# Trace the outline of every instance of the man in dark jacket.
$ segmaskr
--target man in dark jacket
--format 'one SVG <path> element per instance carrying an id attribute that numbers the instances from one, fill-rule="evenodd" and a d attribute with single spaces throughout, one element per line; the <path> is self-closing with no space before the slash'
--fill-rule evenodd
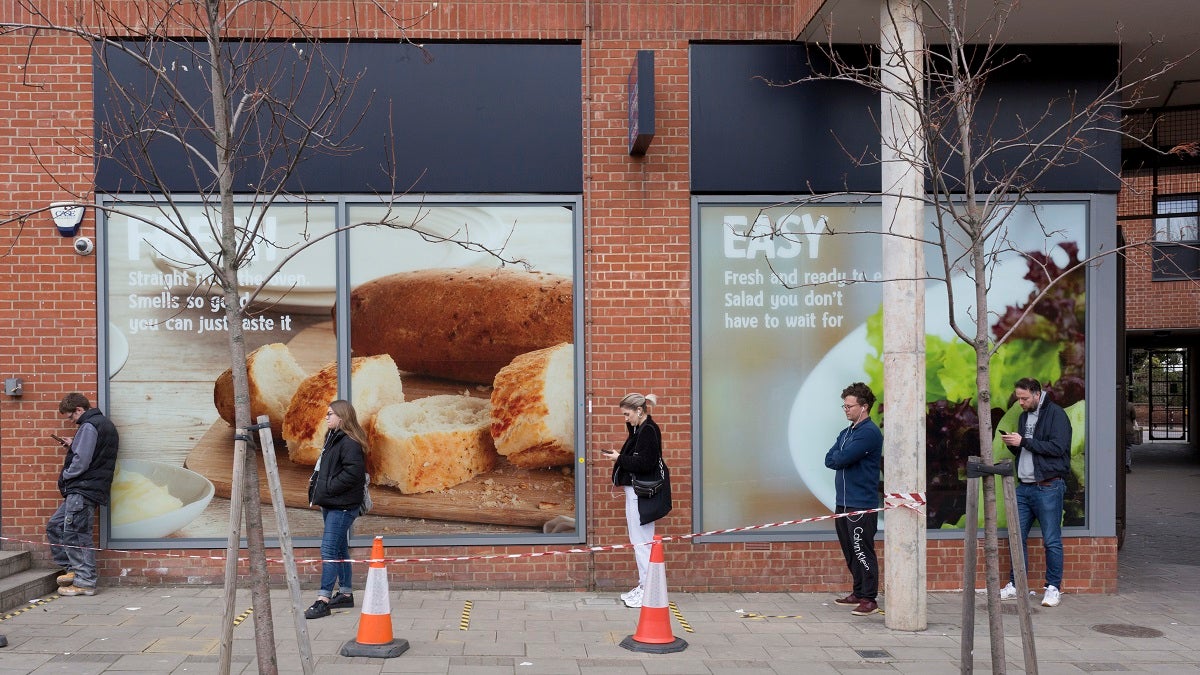
<path id="1" fill-rule="evenodd" d="M 836 512 L 845 513 L 878 508 L 880 504 L 879 482 L 882 465 L 883 433 L 870 417 L 870 410 L 876 398 L 866 383 L 856 382 L 842 390 L 843 410 L 850 425 L 841 432 L 825 458 L 825 466 L 835 470 Z M 853 615 L 864 616 L 877 613 L 878 565 L 873 543 L 877 530 L 878 512 L 836 518 L 835 526 L 845 559 L 853 578 L 853 590 L 850 595 L 834 600 L 837 605 L 854 606 Z"/>
<path id="2" fill-rule="evenodd" d="M 57 579 L 60 596 L 95 595 L 98 580 L 93 545 L 93 524 L 97 507 L 108 503 L 115 469 L 119 440 L 116 428 L 98 409 L 92 408 L 86 396 L 77 392 L 66 395 L 59 406 L 59 411 L 79 426 L 74 438 L 66 439 L 66 454 L 57 486 L 64 500 L 49 520 L 45 529 L 54 561 L 65 570 Z"/>
<path id="3" fill-rule="evenodd" d="M 1017 481 L 1016 494 L 1025 562 L 1028 570 L 1028 537 L 1033 521 L 1037 520 L 1042 533 L 1046 562 L 1045 590 L 1041 605 L 1048 607 L 1059 605 L 1064 561 L 1061 530 L 1066 479 L 1070 474 L 1070 457 L 1072 437 L 1072 427 L 1065 410 L 1047 397 L 1038 381 L 1031 378 L 1023 378 L 1014 385 L 1014 394 L 1023 411 L 1019 418 L 1017 431 L 1002 434 L 1003 441 L 1017 459 Z M 1014 578 L 1010 571 L 1010 582 L 1001 591 L 1001 599 L 1016 598 Z"/>

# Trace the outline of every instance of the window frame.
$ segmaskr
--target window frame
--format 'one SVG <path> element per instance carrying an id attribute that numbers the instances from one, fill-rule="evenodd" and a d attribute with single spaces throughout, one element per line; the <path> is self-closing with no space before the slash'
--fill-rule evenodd
<path id="1" fill-rule="evenodd" d="M 1153 237 L 1151 244 L 1151 279 L 1156 282 L 1180 281 L 1200 279 L 1200 236 L 1197 232 L 1200 221 L 1200 192 L 1154 196 Z M 1163 206 L 1175 205 L 1192 206 L 1191 210 L 1164 210 Z M 1188 218 L 1192 221 L 1190 225 L 1181 225 L 1177 222 Z M 1192 232 L 1185 232 L 1190 227 Z"/>

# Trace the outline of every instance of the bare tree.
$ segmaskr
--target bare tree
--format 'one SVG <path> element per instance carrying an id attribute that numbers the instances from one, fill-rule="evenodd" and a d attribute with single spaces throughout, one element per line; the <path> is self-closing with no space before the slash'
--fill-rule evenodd
<path id="1" fill-rule="evenodd" d="M 944 283 L 951 330 L 974 351 L 973 411 L 964 400 L 956 412 L 976 431 L 974 442 L 985 464 L 994 464 L 993 449 L 993 360 L 1004 343 L 1045 330 L 1053 321 L 1047 298 L 1063 299 L 1082 292 L 1085 267 L 1147 241 L 1134 242 L 1085 255 L 1067 245 L 1066 264 L 1056 263 L 1050 251 L 1031 251 L 1009 238 L 1009 227 L 1022 207 L 1036 215 L 1035 194 L 1048 174 L 1074 164 L 1089 163 L 1118 180 L 1119 168 L 1107 163 L 1098 151 L 1107 137 L 1122 134 L 1121 112 L 1138 104 L 1143 86 L 1180 62 L 1161 61 L 1148 75 L 1134 76 L 1114 64 L 1117 75 L 1097 92 L 1061 91 L 1030 119 L 1008 117 L 983 95 L 994 78 L 1026 61 L 1026 52 L 1004 42 L 1007 19 L 1019 6 L 1015 1 L 988 4 L 986 18 L 967 18 L 966 0 L 911 0 L 915 17 L 892 16 L 884 25 L 883 43 L 906 44 L 900 28 L 918 21 L 922 47 L 913 54 L 895 48 L 883 57 L 907 61 L 880 65 L 874 47 L 856 51 L 830 43 L 813 49 L 827 65 L 794 82 L 772 84 L 800 87 L 809 82 L 847 81 L 892 98 L 915 113 L 918 143 L 890 132 L 887 120 L 877 120 L 884 152 L 845 148 L 856 166 L 879 165 L 889 158 L 907 163 L 924 175 L 932 189 L 924 194 L 909 194 L 887 183 L 881 193 L 850 192 L 814 195 L 794 201 L 797 208 L 836 198 L 888 198 L 919 202 L 932 221 L 931 236 L 910 234 L 899 222 L 883 222 L 884 241 L 915 240 L 935 252 L 934 271 L 922 279 Z M 999 601 L 998 517 L 995 481 L 984 480 L 985 559 L 993 671 L 1005 672 L 1003 629 Z M 1037 290 L 1019 306 L 991 308 L 988 296 L 999 261 L 1025 259 Z M 1069 364 L 1051 386 L 1064 408 L 1083 397 L 1083 359 L 1072 352 L 1062 358 Z M 1075 316 L 1063 315 L 1056 329 L 1077 331 Z M 1155 42 L 1126 62 L 1148 63 Z M 775 225 L 771 232 L 754 232 L 753 236 L 795 238 Z M 1049 238 L 1057 225 L 1038 219 L 1038 225 Z M 956 303 L 955 294 L 965 291 L 973 297 Z M 962 276 L 971 282 L 964 288 L 952 282 Z M 1065 349 L 1082 350 L 1081 340 Z M 924 373 L 909 373 L 905 376 L 924 379 Z"/>
<path id="2" fill-rule="evenodd" d="M 77 202 L 140 222 L 164 235 L 186 252 L 186 264 L 203 270 L 211 291 L 223 299 L 236 408 L 234 476 L 240 475 L 244 506 L 259 673 L 278 673 L 255 457 L 246 451 L 252 425 L 243 321 L 253 314 L 253 300 L 291 258 L 340 230 L 313 231 L 307 240 L 280 252 L 278 264 L 256 285 L 246 285 L 239 273 L 266 248 L 277 246 L 263 226 L 273 205 L 306 200 L 296 185 L 297 167 L 312 159 L 357 152 L 352 136 L 371 97 L 356 90 L 360 76 L 324 51 L 322 38 L 331 34 L 353 38 L 354 25 L 318 26 L 318 5 L 226 0 L 162 0 L 146 3 L 96 1 L 76 5 L 17 0 L 19 16 L 0 21 L 0 35 L 25 37 L 31 47 L 46 34 L 75 36 L 93 48 L 96 66 L 96 87 L 107 87 L 118 106 L 97 112 L 96 136 L 76 139 L 75 151 L 118 167 L 137 183 L 124 188 L 142 194 L 132 203 L 117 194 L 76 193 Z M 395 163 L 382 169 L 393 190 L 379 197 L 387 207 L 382 218 L 341 228 L 369 225 L 408 230 L 425 240 L 481 251 L 507 263 L 502 251 L 471 241 L 469 231 L 433 232 L 409 217 L 402 218 L 390 208 L 405 191 L 396 188 Z M 227 605 L 232 603 L 236 585 L 241 507 L 233 500 L 225 584 Z M 378 2 L 361 6 L 402 37 L 426 16 L 398 17 Z M 200 199 L 212 217 L 200 226 L 182 213 L 181 195 Z M 228 672 L 232 611 L 227 611 L 226 634 L 222 646 L 222 671 Z M 176 163 L 164 167 L 154 149 L 174 145 Z M 42 209 L 0 217 L 0 225 L 23 222 Z M 132 66 L 140 79 L 136 87 L 118 75 Z M 24 84 L 36 88 L 44 84 L 28 78 Z M 179 189 L 181 171 L 186 177 L 187 189 Z M 151 205 L 151 215 L 133 205 Z"/>

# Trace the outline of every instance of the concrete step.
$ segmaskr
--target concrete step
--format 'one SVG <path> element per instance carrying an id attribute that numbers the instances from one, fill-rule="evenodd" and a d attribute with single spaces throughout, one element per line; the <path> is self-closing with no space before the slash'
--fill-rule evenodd
<path id="1" fill-rule="evenodd" d="M 32 565 L 32 556 L 29 551 L 13 550 L 11 551 L 5 550 L 0 552 L 0 578 L 29 569 Z"/>
<path id="2" fill-rule="evenodd" d="M 0 614 L 5 613 L 24 605 L 30 600 L 46 596 L 57 591 L 56 577 L 61 573 L 57 568 L 30 568 L 0 578 Z"/>

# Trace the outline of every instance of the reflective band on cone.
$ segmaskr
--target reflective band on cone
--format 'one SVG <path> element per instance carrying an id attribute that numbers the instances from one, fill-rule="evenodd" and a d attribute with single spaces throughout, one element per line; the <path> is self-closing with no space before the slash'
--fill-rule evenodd
<path id="1" fill-rule="evenodd" d="M 374 540 L 372 548 L 372 561 L 368 570 L 363 603 L 356 639 L 345 643 L 339 653 L 344 656 L 355 657 L 392 658 L 406 652 L 410 645 L 407 640 L 393 638 L 388 583 L 384 561 L 383 539 L 378 535 Z"/>
<path id="2" fill-rule="evenodd" d="M 635 634 L 627 637 L 620 643 L 622 647 L 632 651 L 650 653 L 672 653 L 682 651 L 689 645 L 683 639 L 674 637 L 671 628 L 671 616 L 668 603 L 664 556 L 661 536 L 655 535 L 650 557 L 648 577 L 642 601 L 638 626 Z"/>

